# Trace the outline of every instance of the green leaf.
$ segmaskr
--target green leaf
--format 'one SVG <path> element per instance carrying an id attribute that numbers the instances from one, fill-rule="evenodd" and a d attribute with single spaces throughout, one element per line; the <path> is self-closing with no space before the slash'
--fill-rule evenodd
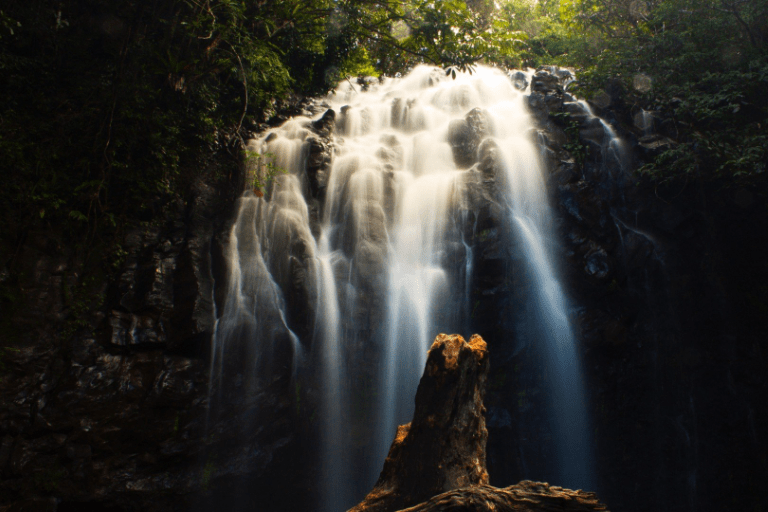
<path id="1" fill-rule="evenodd" d="M 75 210 L 71 210 L 69 213 L 69 217 L 78 221 L 82 222 L 86 222 L 89 220 L 88 219 L 84 214 L 79 211 Z"/>

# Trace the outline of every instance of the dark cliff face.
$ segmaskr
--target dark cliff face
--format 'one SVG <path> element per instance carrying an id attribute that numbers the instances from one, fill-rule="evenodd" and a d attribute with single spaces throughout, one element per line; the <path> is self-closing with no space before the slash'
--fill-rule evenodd
<path id="1" fill-rule="evenodd" d="M 536 74 L 530 101 L 549 160 L 551 200 L 557 205 L 562 277 L 571 300 L 571 317 L 581 342 L 581 360 L 585 373 L 596 456 L 597 489 L 614 510 L 722 510 L 766 506 L 758 488 L 766 475 L 765 436 L 768 418 L 764 342 L 768 321 L 765 285 L 768 269 L 762 256 L 768 235 L 765 189 L 730 188 L 717 183 L 652 184 L 638 179 L 632 171 L 654 156 L 653 140 L 672 143 L 661 134 L 639 132 L 632 125 L 632 110 L 616 97 L 612 107 L 599 113 L 617 129 L 624 141 L 621 146 L 607 144 L 606 130 L 563 90 L 562 85 L 546 69 Z M 547 376 L 536 366 L 535 349 L 512 341 L 494 348 L 488 398 L 489 468 L 493 484 L 500 485 L 523 478 L 548 479 L 554 453 L 545 414 Z M 509 320 L 520 317 L 524 299 L 504 283 L 487 278 L 478 281 L 478 310 L 484 312 L 472 329 L 492 341 L 514 332 Z M 494 254 L 499 241 L 493 237 L 478 241 L 478 276 L 493 276 L 499 264 Z"/>
<path id="2" fill-rule="evenodd" d="M 263 408 L 276 418 L 266 430 L 245 432 L 247 408 L 232 411 L 229 421 L 208 417 L 209 353 L 215 322 L 215 286 L 221 279 L 221 233 L 226 232 L 233 200 L 242 188 L 238 170 L 216 162 L 210 176 L 231 174 L 230 185 L 220 189 L 202 180 L 192 185 L 186 198 L 170 202 L 149 221 L 125 233 L 121 258 L 114 264 L 118 271 L 108 278 L 96 249 L 88 262 L 55 231 L 30 233 L 17 255 L 19 281 L 14 316 L 3 318 L 2 367 L 0 376 L 0 505 L 14 504 L 12 510 L 189 510 L 199 494 L 204 494 L 223 473 L 232 478 L 260 471 L 273 459 L 273 450 L 288 443 L 291 402 L 280 398 L 284 393 L 272 392 L 276 399 L 264 400 Z"/>
<path id="3" fill-rule="evenodd" d="M 221 205 L 221 193 L 202 181 L 194 186 L 187 200 L 168 205 L 163 215 L 125 235 L 123 268 L 114 282 L 107 281 L 104 274 L 89 268 L 87 281 L 79 278 L 88 262 L 78 261 L 78 251 L 63 244 L 54 232 L 32 233 L 17 260 L 22 268 L 18 301 L 25 306 L 8 324 L 17 335 L 5 342 L 14 348 L 4 353 L 0 389 L 0 429 L 2 437 L 0 452 L 0 502 L 49 510 L 77 508 L 86 503 L 93 507 L 139 508 L 147 510 L 166 509 L 183 495 L 202 486 L 197 459 L 203 445 L 201 438 L 207 394 L 207 367 L 201 355 L 213 329 L 211 257 L 214 228 Z"/>
<path id="4" fill-rule="evenodd" d="M 624 137 L 624 147 L 609 146 L 604 126 L 564 91 L 566 73 L 553 68 L 536 73 L 529 102 L 548 163 L 551 200 L 557 207 L 560 272 L 571 301 L 570 315 L 579 338 L 596 452 L 596 490 L 612 510 L 721 510 L 765 506 L 759 487 L 765 479 L 768 420 L 764 341 L 768 326 L 768 266 L 764 257 L 768 227 L 765 191 L 697 184 L 653 185 L 637 179 L 633 172 L 667 138 L 641 133 L 632 126 L 633 111 L 616 97 L 613 105 L 599 112 Z M 73 322 L 76 254 L 50 233 L 30 234 L 18 257 L 24 264 L 23 311 L 14 312 L 14 324 L 25 335 L 9 344 L 20 350 L 3 352 L 0 395 L 0 504 L 58 509 L 165 510 L 312 509 L 316 469 L 317 388 L 310 368 L 301 388 L 292 384 L 288 372 L 276 371 L 248 401 L 232 394 L 225 411 L 208 412 L 209 346 L 222 296 L 224 246 L 234 191 L 242 189 L 236 179 L 226 192 L 200 182 L 187 198 L 146 228 L 125 234 L 126 255 L 115 282 L 96 279 L 80 292 L 83 297 L 104 297 L 93 316 Z M 526 325 L 526 276 L 513 242 L 506 238 L 496 188 L 493 144 L 485 140 L 483 110 L 473 110 L 449 135 L 456 161 L 469 170 L 474 231 L 465 233 L 475 257 L 469 325 L 490 342 L 492 356 L 487 386 L 488 467 L 492 485 L 505 486 L 524 478 L 549 480 L 555 455 L 547 418 L 546 375 L 537 364 L 536 348 L 519 343 Z M 309 155 L 307 198 L 311 217 L 317 221 L 333 150 L 331 121 L 315 125 Z M 284 288 L 289 323 L 308 349 L 313 325 L 307 306 L 313 299 L 305 262 L 298 256 Z M 383 322 L 360 310 L 361 341 Z M 376 356 L 368 351 L 355 363 L 362 375 L 373 372 Z M 515 85 L 525 89 L 524 77 L 515 76 Z"/>

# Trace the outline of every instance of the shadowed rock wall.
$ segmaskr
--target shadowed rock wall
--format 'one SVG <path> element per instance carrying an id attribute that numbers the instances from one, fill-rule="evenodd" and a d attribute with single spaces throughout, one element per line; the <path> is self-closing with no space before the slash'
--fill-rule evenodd
<path id="1" fill-rule="evenodd" d="M 534 77 L 529 102 L 537 121 L 549 173 L 551 199 L 558 209 L 560 272 L 571 300 L 570 316 L 581 343 L 580 355 L 585 373 L 596 449 L 597 491 L 616 510 L 717 510 L 768 506 L 757 483 L 768 475 L 766 456 L 768 421 L 763 334 L 767 331 L 768 267 L 761 255 L 768 244 L 768 198 L 764 184 L 742 189 L 719 183 L 684 182 L 653 185 L 633 172 L 658 153 L 658 143 L 675 144 L 669 120 L 657 119 L 650 133 L 634 125 L 637 116 L 626 91 L 610 88 L 611 104 L 603 109 L 592 106 L 624 141 L 611 147 L 606 127 L 565 91 L 564 70 L 540 69 Z M 536 363 L 536 347 L 523 345 L 513 333 L 524 334 L 524 298 L 514 290 L 525 289 L 525 277 L 514 273 L 511 283 L 497 277 L 499 239 L 491 221 L 488 231 L 474 246 L 478 259 L 474 331 L 494 342 L 488 396 L 488 464 L 492 484 L 503 485 L 523 478 L 546 479 L 555 454 L 546 415 L 546 373 Z"/>

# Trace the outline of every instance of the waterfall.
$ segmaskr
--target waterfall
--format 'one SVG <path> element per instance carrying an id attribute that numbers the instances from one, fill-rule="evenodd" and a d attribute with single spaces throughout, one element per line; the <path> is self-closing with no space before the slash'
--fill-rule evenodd
<path id="1" fill-rule="evenodd" d="M 507 185 L 505 193 L 511 226 L 521 247 L 528 275 L 534 286 L 531 311 L 535 317 L 534 341 L 540 345 L 539 349 L 544 356 L 543 366 L 549 374 L 550 417 L 552 422 L 558 460 L 556 477 L 561 485 L 577 488 L 588 488 L 592 485 L 591 446 L 587 415 L 588 405 L 577 352 L 576 339 L 569 323 L 567 299 L 556 274 L 549 245 L 553 237 L 552 216 L 548 202 L 542 166 L 537 149 L 530 135 L 531 121 L 520 98 L 494 108 L 494 126 L 503 126 L 494 134 L 502 155 L 501 162 L 504 173 L 502 177 Z"/>
<path id="2" fill-rule="evenodd" d="M 304 168 L 300 131 L 292 138 L 284 138 L 268 149 L 262 141 L 250 141 L 249 152 L 264 153 L 275 149 L 277 164 L 287 172 L 276 178 L 270 202 L 258 197 L 250 188 L 237 200 L 235 220 L 228 234 L 224 250 L 227 272 L 226 291 L 221 302 L 212 344 L 209 391 L 211 404 L 206 422 L 209 429 L 215 417 L 235 407 L 244 412 L 258 422 L 258 394 L 270 386 L 274 367 L 290 366 L 292 379 L 304 355 L 299 338 L 289 326 L 283 290 L 289 278 L 291 248 L 300 247 L 311 255 L 316 252 L 315 242 L 309 229 L 308 210 L 301 192 L 301 174 Z M 248 180 L 261 171 L 251 162 Z M 285 127 L 287 131 L 298 122 L 293 121 Z"/>
<path id="3" fill-rule="evenodd" d="M 575 103 L 580 106 L 590 119 L 598 120 L 603 130 L 603 136 L 601 141 L 599 141 L 601 149 L 603 166 L 603 171 L 608 172 L 615 178 L 619 178 L 629 170 L 630 164 L 628 160 L 629 152 L 625 142 L 616 132 L 610 124 L 600 117 L 595 115 L 589 103 L 583 100 L 579 100 Z M 643 117 L 645 123 L 646 117 Z"/>
<path id="4" fill-rule="evenodd" d="M 212 377 L 216 382 L 234 378 L 226 369 L 228 354 L 246 354 L 248 363 L 235 364 L 234 372 L 254 390 L 269 371 L 267 363 L 275 352 L 291 352 L 294 373 L 299 362 L 315 367 L 319 403 L 321 511 L 341 510 L 354 504 L 373 485 L 398 425 L 411 420 L 415 393 L 432 339 L 441 332 L 465 332 L 471 325 L 470 289 L 475 258 L 472 247 L 478 186 L 490 179 L 496 183 L 494 197 L 502 212 L 500 222 L 527 261 L 519 271 L 528 274 L 535 289 L 528 299 L 538 325 L 534 339 L 550 373 L 551 419 L 555 433 L 559 484 L 587 487 L 591 479 L 589 431 L 575 336 L 569 325 L 566 296 L 555 274 L 555 238 L 542 167 L 524 94 L 504 72 L 479 66 L 473 74 L 457 73 L 455 80 L 438 69 L 422 66 L 401 79 L 387 79 L 363 89 L 346 81 L 325 101 L 336 112 L 333 157 L 322 194 L 312 196 L 306 170 L 312 134 L 309 117 L 296 117 L 251 142 L 251 149 L 281 171 L 262 198 L 248 190 L 240 200 L 238 214 L 228 240 L 228 291 L 217 329 Z M 306 276 L 306 311 L 290 308 L 284 290 L 296 290 L 296 275 Z M 313 327 L 301 344 L 291 327 L 299 314 L 313 318 Z M 304 355 L 302 346 L 311 347 L 311 353 Z M 263 174 L 263 166 L 250 171 Z"/>

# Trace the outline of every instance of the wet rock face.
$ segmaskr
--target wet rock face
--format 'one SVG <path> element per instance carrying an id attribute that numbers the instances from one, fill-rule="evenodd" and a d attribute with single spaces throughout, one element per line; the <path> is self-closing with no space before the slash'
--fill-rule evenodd
<path id="1" fill-rule="evenodd" d="M 308 159 L 306 171 L 309 185 L 309 196 L 313 199 L 307 202 L 315 208 L 315 221 L 319 222 L 317 210 L 325 197 L 325 191 L 327 186 L 334 147 L 331 136 L 333 132 L 336 118 L 335 110 L 329 109 L 321 117 L 310 125 L 315 134 L 308 136 Z"/>
<path id="2" fill-rule="evenodd" d="M 312 260 L 313 256 L 309 246 L 310 240 L 297 238 L 286 249 L 288 270 L 273 269 L 275 274 L 282 277 L 277 280 L 285 299 L 288 321 L 296 335 L 303 340 L 309 340 L 314 326 L 314 317 L 311 312 L 316 310 L 316 299 L 313 287 Z M 333 138 L 337 117 L 335 110 L 326 109 L 320 118 L 308 124 L 309 134 L 306 140 L 307 161 L 306 168 L 307 187 L 302 191 L 309 210 L 311 234 L 315 237 L 319 237 L 323 206 L 335 148 Z"/>
<path id="3" fill-rule="evenodd" d="M 764 186 L 729 192 L 715 184 L 650 184 L 639 178 L 633 171 L 675 142 L 675 131 L 655 112 L 652 122 L 640 124 L 612 85 L 607 91 L 611 106 L 590 105 L 624 142 L 612 141 L 608 127 L 565 93 L 558 108 L 563 81 L 555 83 L 556 72 L 545 68 L 534 77 L 530 107 L 539 127 L 551 200 L 557 209 L 556 224 L 560 246 L 555 250 L 563 283 L 571 301 L 570 313 L 590 394 L 590 420 L 598 434 L 595 439 L 596 465 L 602 497 L 618 510 L 674 509 L 683 511 L 749 508 L 760 491 L 749 478 L 768 477 L 759 450 L 766 438 L 753 435 L 753 424 L 763 431 L 768 417 L 765 371 L 753 357 L 766 330 L 766 290 L 754 283 L 768 278 L 768 270 L 755 248 L 768 244 L 768 216 L 751 199 L 768 197 Z M 546 417 L 546 382 L 532 347 L 513 339 L 493 346 L 495 361 L 488 379 L 488 467 L 492 483 L 506 485 L 523 477 L 550 478 L 545 460 L 555 458 Z M 491 340 L 515 330 L 501 330 L 505 316 L 515 314 L 516 308 L 504 308 L 504 301 L 486 302 L 482 302 L 471 328 Z M 495 264 L 486 244 L 474 246 L 478 274 Z M 489 273 L 474 289 L 482 293 L 507 289 Z M 738 493 L 721 479 L 727 473 L 745 486 Z"/>
<path id="4" fill-rule="evenodd" d="M 527 88 L 529 83 L 527 75 L 521 71 L 514 71 L 516 72 L 511 72 L 509 76 L 512 81 L 514 87 L 518 90 L 523 91 Z"/>
<path id="5" fill-rule="evenodd" d="M 147 346 L 194 352 L 197 345 L 210 339 L 214 325 L 213 310 L 213 280 L 210 257 L 214 226 L 216 191 L 208 184 L 198 183 L 187 205 L 177 204 L 176 219 L 165 225 L 157 225 L 135 230 L 127 235 L 125 244 L 126 260 L 116 286 L 110 292 L 112 308 L 108 316 L 105 335 L 110 344 L 118 347 Z"/>
<path id="6" fill-rule="evenodd" d="M 528 103 L 531 110 L 539 115 L 558 112 L 562 108 L 564 99 L 564 92 L 563 79 L 549 69 L 543 68 L 539 68 L 535 73 L 531 81 L 531 93 L 528 97 Z"/>
<path id="7" fill-rule="evenodd" d="M 457 488 L 487 483 L 488 475 L 485 469 L 485 448 L 487 437 L 485 426 L 483 399 L 489 363 L 486 342 L 476 334 L 467 343 L 461 336 L 440 334 L 435 340 L 429 352 L 425 371 L 417 391 L 414 418 L 410 424 L 400 426 L 378 481 L 364 501 L 351 511 L 383 511 L 398 510 L 424 501 L 435 495 Z"/>
<path id="8" fill-rule="evenodd" d="M 14 378 L 13 385 L 3 385 L 2 396 L 5 405 L 0 424 L 4 434 L 3 443 L 7 456 L 3 461 L 3 479 L 0 491 L 8 498 L 14 496 L 53 495 L 66 502 L 87 501 L 118 503 L 140 489 L 148 495 L 166 489 L 187 492 L 197 485 L 198 476 L 187 458 L 198 451 L 200 428 L 198 413 L 207 382 L 203 365 L 187 358 L 165 356 L 158 350 L 131 355 L 109 354 L 92 339 L 73 343 L 71 359 L 64 359 L 53 350 L 44 351 L 35 346 L 19 352 L 7 369 Z M 41 373 L 24 372 L 24 364 L 32 360 L 45 366 Z M 156 472 L 157 463 L 169 469 L 165 474 Z"/>
<path id="9" fill-rule="evenodd" d="M 467 113 L 464 120 L 455 120 L 450 123 L 448 133 L 448 141 L 451 146 L 457 167 L 461 168 L 465 168 L 470 166 L 477 161 L 478 153 L 478 148 L 480 144 L 490 133 L 489 118 L 486 112 L 479 108 L 475 108 Z"/>

